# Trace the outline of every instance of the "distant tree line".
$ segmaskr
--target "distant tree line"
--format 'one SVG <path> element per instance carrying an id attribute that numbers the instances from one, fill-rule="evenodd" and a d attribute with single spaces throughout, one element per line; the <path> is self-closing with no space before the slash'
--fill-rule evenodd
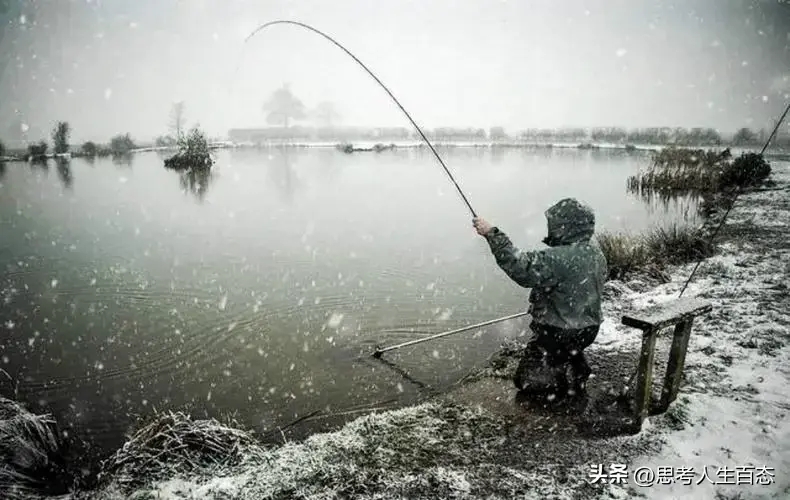
<path id="1" fill-rule="evenodd" d="M 0 141 L 0 158 L 7 155 L 12 158 L 17 158 L 25 160 L 40 161 L 54 155 L 77 156 L 87 157 L 121 155 L 128 153 L 137 147 L 129 134 L 119 134 L 112 138 L 109 144 L 101 145 L 91 141 L 87 141 L 77 148 L 72 147 L 70 143 L 71 125 L 65 121 L 58 121 L 52 131 L 51 138 L 51 145 L 44 139 L 37 142 L 29 142 L 24 150 L 7 150 Z"/>
<path id="2" fill-rule="evenodd" d="M 765 142 L 768 134 L 765 130 L 755 131 L 748 128 L 742 128 L 727 138 L 714 128 L 655 127 L 631 129 L 617 127 L 528 129 L 509 135 L 503 126 L 494 126 L 488 130 L 471 127 L 442 127 L 423 130 L 428 139 L 440 141 L 513 141 L 607 143 L 637 145 L 718 146 L 722 145 L 753 146 Z M 335 127 L 338 115 L 332 104 L 326 101 L 318 104 L 314 111 L 310 111 L 294 94 L 287 83 L 273 92 L 263 106 L 267 123 L 276 127 L 253 129 L 233 129 L 229 134 L 231 140 L 247 142 L 261 142 L 279 140 L 387 140 L 421 139 L 419 133 L 405 127 L 373 128 Z M 787 128 L 774 139 L 774 145 L 790 147 L 790 128 Z M 312 127 L 292 124 L 312 117 L 318 126 Z"/>
<path id="3" fill-rule="evenodd" d="M 764 144 L 768 137 L 768 132 L 764 130 L 757 131 L 747 128 L 741 128 L 734 134 L 725 135 L 712 128 L 676 128 L 660 127 L 632 129 L 609 127 L 592 128 L 530 129 L 510 134 L 502 127 L 493 127 L 488 130 L 469 127 L 440 127 L 423 130 L 427 138 L 433 141 L 494 141 L 589 143 L 610 143 L 628 145 L 724 146 L 755 146 Z M 229 131 L 229 140 L 236 142 L 260 142 L 294 140 L 319 140 L 330 141 L 375 140 L 379 141 L 420 140 L 421 136 L 415 130 L 405 127 L 316 127 L 296 125 L 287 127 L 265 127 L 253 129 L 233 129 Z M 779 132 L 772 142 L 773 146 L 790 147 L 790 131 L 784 130 Z"/>

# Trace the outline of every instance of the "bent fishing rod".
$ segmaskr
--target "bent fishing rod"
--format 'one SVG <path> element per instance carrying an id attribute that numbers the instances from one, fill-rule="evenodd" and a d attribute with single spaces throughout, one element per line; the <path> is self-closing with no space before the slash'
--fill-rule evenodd
<path id="1" fill-rule="evenodd" d="M 318 34 L 342 50 L 366 71 L 381 87 L 404 114 L 419 134 L 422 139 L 427 145 L 453 184 L 474 218 L 478 218 L 477 215 L 458 183 L 433 145 L 419 126 L 408 112 L 388 88 L 361 60 L 335 39 L 323 32 L 305 23 L 287 20 L 275 20 L 261 25 L 251 32 L 244 40 L 245 45 L 258 33 L 267 28 L 279 24 L 285 24 L 297 26 Z M 515 318 L 527 315 L 527 311 L 520 313 L 453 330 L 428 337 L 384 348 L 378 347 L 372 357 L 379 358 L 385 352 L 455 334 Z"/>
<path id="2" fill-rule="evenodd" d="M 476 213 L 450 171 L 432 144 L 411 116 L 387 87 L 365 64 L 346 48 L 332 37 L 317 29 L 309 25 L 297 21 L 283 20 L 275 20 L 261 25 L 254 30 L 245 38 L 244 45 L 254 36 L 261 31 L 271 26 L 279 24 L 287 24 L 297 26 L 313 32 L 321 36 L 331 42 L 342 50 L 348 55 L 366 71 L 385 91 L 405 115 L 428 146 L 450 179 L 474 218 L 478 217 Z"/>

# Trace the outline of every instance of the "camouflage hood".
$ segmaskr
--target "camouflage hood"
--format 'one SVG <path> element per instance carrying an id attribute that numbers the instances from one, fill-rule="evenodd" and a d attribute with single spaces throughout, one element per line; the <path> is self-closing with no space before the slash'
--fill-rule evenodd
<path id="1" fill-rule="evenodd" d="M 589 241 L 593 237 L 595 226 L 595 219 L 593 211 L 588 207 L 573 198 L 567 198 L 560 201 L 545 211 L 548 225 L 548 236 L 542 241 L 550 246 L 560 246 Z"/>

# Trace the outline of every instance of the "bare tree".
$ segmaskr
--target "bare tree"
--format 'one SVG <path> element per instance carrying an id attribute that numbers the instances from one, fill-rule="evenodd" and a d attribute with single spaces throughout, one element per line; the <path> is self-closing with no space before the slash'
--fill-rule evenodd
<path id="1" fill-rule="evenodd" d="M 170 120 L 169 127 L 177 141 L 182 136 L 185 123 L 185 105 L 184 101 L 180 101 L 173 104 L 170 115 Z"/>

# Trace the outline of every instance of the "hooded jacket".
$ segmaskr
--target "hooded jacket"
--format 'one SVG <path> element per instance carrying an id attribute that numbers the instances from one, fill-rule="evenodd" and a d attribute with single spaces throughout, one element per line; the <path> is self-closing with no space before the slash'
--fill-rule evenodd
<path id="1" fill-rule="evenodd" d="M 543 250 L 523 251 L 515 247 L 507 235 L 496 227 L 485 236 L 498 265 L 510 278 L 522 287 L 531 288 L 529 299 L 534 322 L 563 329 L 579 329 L 602 324 L 601 304 L 603 287 L 607 276 L 607 262 L 599 246 L 591 239 L 594 233 L 595 217 L 591 209 L 572 198 L 565 198 L 545 211 L 548 225 L 548 236 L 543 240 L 550 248 Z"/>

